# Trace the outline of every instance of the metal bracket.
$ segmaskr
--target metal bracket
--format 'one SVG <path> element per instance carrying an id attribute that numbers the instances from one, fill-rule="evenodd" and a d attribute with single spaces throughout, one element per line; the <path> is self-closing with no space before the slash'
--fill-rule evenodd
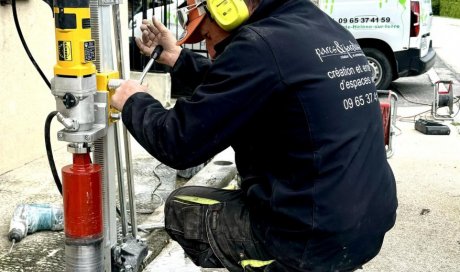
<path id="1" fill-rule="evenodd" d="M 148 253 L 148 248 L 146 244 L 136 239 L 132 238 L 123 243 L 121 246 L 116 246 L 112 248 L 112 272 L 136 272 L 140 271 L 143 261 L 146 257 Z"/>
<path id="2" fill-rule="evenodd" d="M 95 97 L 94 107 L 95 117 L 95 122 L 93 126 L 90 130 L 84 131 L 74 132 L 66 130 L 66 129 L 58 131 L 57 135 L 59 141 L 63 141 L 75 143 L 84 143 L 93 142 L 106 135 L 108 126 L 108 112 L 107 108 L 108 94 L 105 92 L 96 92 Z"/>

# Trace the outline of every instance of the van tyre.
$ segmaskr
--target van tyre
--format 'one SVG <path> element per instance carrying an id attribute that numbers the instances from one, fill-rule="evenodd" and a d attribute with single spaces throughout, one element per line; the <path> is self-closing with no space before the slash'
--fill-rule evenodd
<path id="1" fill-rule="evenodd" d="M 372 78 L 378 90 L 387 90 L 392 81 L 393 75 L 391 65 L 386 55 L 379 50 L 374 48 L 362 48 L 368 60 L 372 73 Z"/>

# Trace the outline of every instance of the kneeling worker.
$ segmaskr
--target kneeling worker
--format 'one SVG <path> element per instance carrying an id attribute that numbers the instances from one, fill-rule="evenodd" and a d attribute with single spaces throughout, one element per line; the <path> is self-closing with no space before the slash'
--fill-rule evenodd
<path id="1" fill-rule="evenodd" d="M 166 109 L 154 98 L 144 91 L 148 88 L 128 79 L 119 87 L 112 99 L 112 105 L 122 111 L 123 121 L 135 139 L 157 159 L 176 169 L 185 169 L 205 162 L 229 146 L 235 150 L 235 160 L 241 180 L 241 190 L 227 190 L 196 186 L 179 188 L 170 195 L 165 206 L 165 225 L 170 236 L 180 244 L 195 264 L 204 267 L 224 267 L 231 271 L 354 271 L 378 254 L 386 233 L 395 223 L 397 204 L 395 180 L 386 158 L 382 120 L 378 99 L 368 63 L 358 43 L 350 33 L 308 0 L 189 0 L 178 11 L 178 17 L 186 32 L 178 42 L 163 24 L 153 18 L 153 25 L 144 20 L 142 39 L 136 40 L 141 52 L 148 56 L 158 44 L 165 48 L 157 61 L 171 67 L 171 76 L 195 90 L 188 99 L 178 99 L 173 109 Z M 179 46 L 185 43 L 195 43 L 205 40 L 210 59 Z"/>

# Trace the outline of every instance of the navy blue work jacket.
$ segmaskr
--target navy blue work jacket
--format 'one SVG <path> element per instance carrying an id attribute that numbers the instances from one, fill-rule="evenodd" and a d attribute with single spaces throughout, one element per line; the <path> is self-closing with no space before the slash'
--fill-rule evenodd
<path id="1" fill-rule="evenodd" d="M 348 262 L 347 255 L 358 255 L 364 262 L 377 254 L 382 242 L 373 238 L 381 236 L 394 225 L 397 202 L 394 176 L 387 160 L 384 146 L 382 118 L 375 86 L 371 78 L 371 70 L 360 46 L 351 34 L 308 0 L 262 0 L 260 5 L 247 22 L 215 48 L 219 55 L 213 62 L 186 49 L 182 51 L 170 74 L 196 90 L 190 98 L 177 100 L 174 108 L 168 110 L 147 93 L 137 93 L 129 98 L 123 109 L 123 121 L 136 140 L 157 159 L 174 168 L 182 169 L 201 164 L 229 146 L 233 146 L 238 171 L 242 179 L 242 188 L 246 193 L 254 234 L 277 260 L 306 270 L 321 267 L 325 270 L 335 270 L 328 263 Z"/>

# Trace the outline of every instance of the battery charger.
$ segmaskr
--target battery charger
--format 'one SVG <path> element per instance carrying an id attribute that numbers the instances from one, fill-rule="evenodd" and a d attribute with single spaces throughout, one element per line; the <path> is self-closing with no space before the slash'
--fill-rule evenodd
<path id="1" fill-rule="evenodd" d="M 431 135 L 449 135 L 450 133 L 450 129 L 449 127 L 438 122 L 428 120 L 424 119 L 417 119 L 415 123 L 415 129 L 420 132 L 424 134 Z"/>

